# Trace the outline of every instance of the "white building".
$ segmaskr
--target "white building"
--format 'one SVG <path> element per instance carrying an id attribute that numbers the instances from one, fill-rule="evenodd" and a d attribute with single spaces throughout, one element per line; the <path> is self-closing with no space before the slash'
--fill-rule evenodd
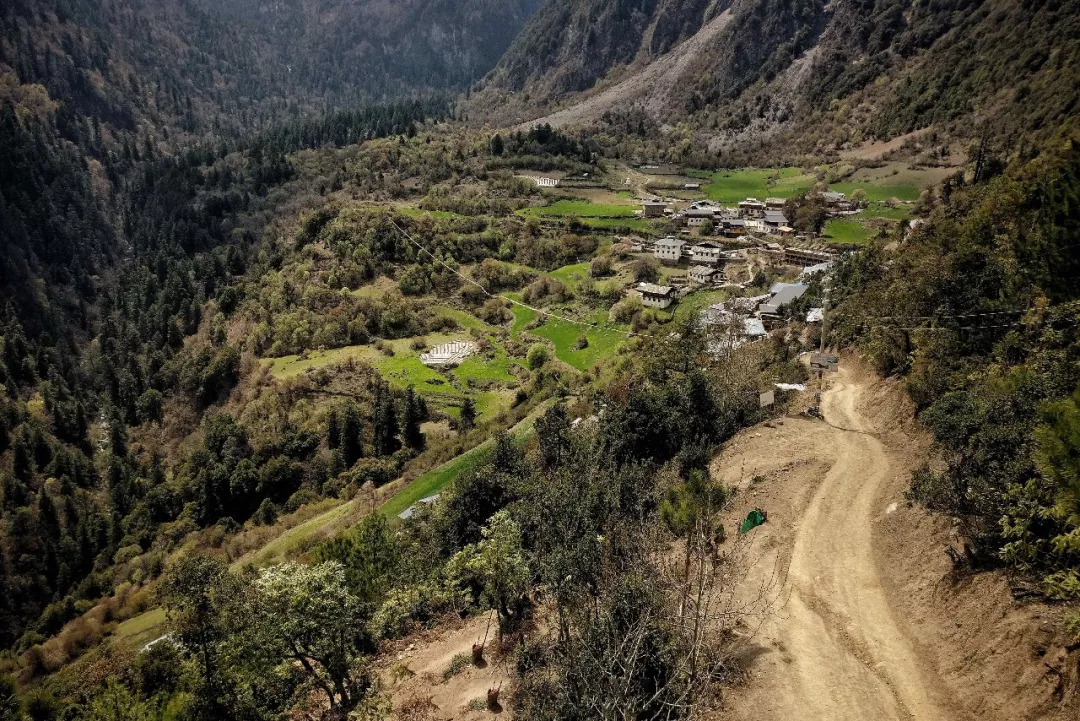
<path id="1" fill-rule="evenodd" d="M 690 249 L 692 263 L 703 265 L 715 265 L 721 262 L 723 255 L 723 251 L 722 246 L 718 243 L 707 241 L 703 241 L 693 245 Z"/>
<path id="2" fill-rule="evenodd" d="M 702 265 L 698 265 L 690 268 L 688 273 L 690 281 L 702 285 L 711 285 L 716 283 L 723 279 L 723 274 L 721 270 L 712 266 Z"/>
<path id="3" fill-rule="evenodd" d="M 681 259 L 685 242 L 676 238 L 669 237 L 656 241 L 654 247 L 654 256 L 662 262 L 677 263 Z"/>
<path id="4" fill-rule="evenodd" d="M 643 305 L 648 307 L 665 308 L 669 307 L 674 301 L 675 297 L 675 291 L 673 287 L 667 286 L 663 286 L 650 283 L 640 283 L 637 288 L 641 296 Z"/>

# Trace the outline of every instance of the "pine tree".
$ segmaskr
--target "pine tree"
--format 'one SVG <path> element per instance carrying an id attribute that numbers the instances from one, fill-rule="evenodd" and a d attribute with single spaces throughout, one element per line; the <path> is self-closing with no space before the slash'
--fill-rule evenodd
<path id="1" fill-rule="evenodd" d="M 404 402 L 402 426 L 402 434 L 406 445 L 410 448 L 418 451 L 423 449 L 425 444 L 425 438 L 420 428 L 423 418 L 417 396 L 411 386 L 406 391 Z"/>
<path id="2" fill-rule="evenodd" d="M 338 448 L 340 441 L 340 431 L 338 419 L 338 415 L 336 409 L 331 409 L 328 417 L 327 438 L 328 447 L 332 450 Z"/>
<path id="3" fill-rule="evenodd" d="M 383 456 L 391 455 L 400 448 L 400 442 L 397 437 L 398 429 L 397 416 L 392 393 L 384 387 L 378 391 L 376 398 L 376 409 L 373 433 L 373 443 L 376 455 Z"/>
<path id="4" fill-rule="evenodd" d="M 360 415 L 356 405 L 350 402 L 346 404 L 343 410 L 339 434 L 339 444 L 343 461 L 346 468 L 350 467 L 363 456 L 363 441 L 362 434 L 363 430 Z"/>
<path id="5" fill-rule="evenodd" d="M 460 429 L 465 430 L 473 428 L 475 424 L 476 414 L 475 403 L 471 397 L 466 397 L 463 402 L 460 414 Z"/>

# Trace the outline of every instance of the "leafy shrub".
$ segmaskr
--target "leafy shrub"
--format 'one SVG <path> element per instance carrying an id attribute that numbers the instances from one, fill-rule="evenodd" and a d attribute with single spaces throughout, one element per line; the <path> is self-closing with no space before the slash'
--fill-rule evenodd
<path id="1" fill-rule="evenodd" d="M 463 652 L 454 655 L 451 660 L 448 666 L 443 672 L 442 676 L 444 681 L 448 681 L 454 676 L 460 673 L 472 665 L 472 661 L 471 654 Z"/>
<path id="2" fill-rule="evenodd" d="M 536 343 L 530 347 L 526 357 L 526 363 L 531 370 L 536 370 L 542 367 L 549 359 L 549 352 L 547 346 L 541 343 Z"/>

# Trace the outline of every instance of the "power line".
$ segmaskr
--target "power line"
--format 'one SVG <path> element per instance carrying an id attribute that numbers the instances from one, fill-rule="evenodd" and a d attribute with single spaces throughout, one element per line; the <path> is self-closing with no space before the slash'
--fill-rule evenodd
<path id="1" fill-rule="evenodd" d="M 543 316 L 582 326 L 589 327 L 601 331 L 612 332 L 630 337 L 654 337 L 649 334 L 623 330 L 585 321 L 574 319 L 535 307 L 501 294 L 492 293 L 475 280 L 467 276 L 435 255 L 423 245 L 410 236 L 395 220 L 390 219 L 391 224 L 407 239 L 421 251 L 433 260 L 466 282 L 476 287 L 488 297 L 500 299 L 510 303 L 530 310 Z"/>
<path id="2" fill-rule="evenodd" d="M 651 334 L 624 330 L 572 318 L 548 311 L 528 304 L 505 295 L 491 292 L 474 279 L 467 276 L 437 256 L 413 237 L 391 217 L 390 221 L 394 228 L 420 251 L 467 283 L 476 287 L 489 298 L 496 298 L 546 317 L 572 324 L 606 332 L 611 332 L 630 337 L 639 337 L 656 338 Z M 1024 314 L 1034 309 L 1030 307 L 1021 309 L 945 315 L 923 316 L 862 316 L 865 321 L 897 320 L 902 321 L 935 321 Z M 1023 320 L 1009 323 L 975 326 L 900 326 L 880 324 L 857 323 L 860 327 L 873 328 L 884 328 L 908 331 L 937 331 L 990 330 L 1024 325 Z M 1046 310 L 1072 306 L 1080 304 L 1080 300 L 1047 307 Z"/>

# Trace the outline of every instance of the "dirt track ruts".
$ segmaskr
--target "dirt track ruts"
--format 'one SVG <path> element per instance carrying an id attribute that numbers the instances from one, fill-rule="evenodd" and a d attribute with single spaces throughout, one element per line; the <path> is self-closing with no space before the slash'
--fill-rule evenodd
<path id="1" fill-rule="evenodd" d="M 804 422 L 808 439 L 821 461 L 831 465 L 795 524 L 783 608 L 760 629 L 759 642 L 783 651 L 783 663 L 763 663 L 752 672 L 752 708 L 736 708 L 736 716 L 763 719 L 810 719 L 824 721 L 913 719 L 939 721 L 953 718 L 937 700 L 943 697 L 934 674 L 928 670 L 889 603 L 875 559 L 873 529 L 885 506 L 883 498 L 891 466 L 889 449 L 873 435 L 871 423 L 861 415 L 858 402 L 861 387 L 849 373 L 842 373 L 823 397 L 824 422 Z"/>

